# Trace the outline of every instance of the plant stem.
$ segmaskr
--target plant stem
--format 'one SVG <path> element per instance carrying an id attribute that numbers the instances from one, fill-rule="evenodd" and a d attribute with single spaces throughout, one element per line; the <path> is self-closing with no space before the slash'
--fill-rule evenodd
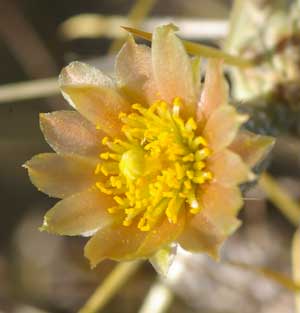
<path id="1" fill-rule="evenodd" d="M 100 311 L 103 307 L 118 291 L 127 281 L 131 277 L 132 277 L 139 267 L 143 262 L 141 261 L 135 261 L 129 262 L 119 263 L 108 276 L 101 285 L 97 288 L 93 294 L 88 300 L 84 306 L 80 309 L 78 313 L 95 313 Z"/>
<path id="2" fill-rule="evenodd" d="M 263 173 L 260 178 L 259 183 L 261 187 L 265 192 L 268 197 L 276 206 L 281 212 L 290 222 L 296 226 L 298 226 L 300 222 L 300 207 L 297 202 L 292 199 L 288 194 L 276 181 L 272 176 L 266 173 Z"/>
<path id="3" fill-rule="evenodd" d="M 51 78 L 47 79 L 43 79 L 35 80 L 24 82 L 12 83 L 5 85 L 0 85 L 0 103 L 12 102 L 38 98 L 43 98 L 48 97 L 59 94 L 59 87 L 57 82 L 57 78 Z"/>
<path id="4" fill-rule="evenodd" d="M 250 67 L 254 65 L 251 60 L 247 59 L 237 56 L 229 54 L 219 49 L 204 45 L 196 43 L 190 41 L 182 40 L 182 44 L 183 43 L 188 53 L 195 55 L 201 56 L 207 58 L 213 58 L 222 59 L 225 63 L 242 68 Z M 144 39 L 152 42 L 152 33 L 146 32 L 136 29 L 129 27 L 123 27 L 124 29 L 136 36 Z"/>
<path id="5" fill-rule="evenodd" d="M 292 246 L 292 261 L 293 275 L 295 283 L 296 283 L 300 284 L 300 229 L 299 227 L 294 236 Z M 295 299 L 296 313 L 300 313 L 300 292 L 297 292 L 295 295 Z"/>
<path id="6" fill-rule="evenodd" d="M 259 274 L 273 282 L 274 282 L 287 289 L 288 290 L 297 294 L 300 292 L 300 286 L 298 282 L 282 273 L 273 270 L 266 267 L 259 267 L 243 263 L 242 263 L 230 261 L 225 263 L 235 267 L 245 270 L 251 271 L 251 272 Z"/>
<path id="7" fill-rule="evenodd" d="M 134 5 L 131 9 L 128 15 L 128 22 L 136 27 L 138 27 L 143 21 L 147 16 L 153 7 L 156 1 L 157 0 L 137 0 Z M 117 52 L 122 46 L 126 38 L 126 36 L 121 37 L 123 38 L 118 38 L 113 41 L 109 49 L 109 54 L 112 54 Z"/>
<path id="8" fill-rule="evenodd" d="M 229 23 L 229 31 L 227 36 L 226 37 L 223 47 L 224 51 L 230 53 L 234 50 L 235 42 L 240 35 L 241 37 L 240 27 L 243 22 L 243 13 L 245 8 L 246 2 L 242 0 L 234 0 L 233 3 L 230 14 Z"/>
<path id="9" fill-rule="evenodd" d="M 166 312 L 170 305 L 173 299 L 173 294 L 171 290 L 162 282 L 158 280 L 157 282 L 153 284 L 140 310 L 139 309 L 139 313 L 161 313 Z"/>

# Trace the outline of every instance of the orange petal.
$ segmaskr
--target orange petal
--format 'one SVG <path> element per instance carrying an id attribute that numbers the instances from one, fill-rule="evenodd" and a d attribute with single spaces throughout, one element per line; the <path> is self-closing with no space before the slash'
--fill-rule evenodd
<path id="1" fill-rule="evenodd" d="M 103 133 L 96 130 L 95 126 L 85 119 L 76 111 L 58 111 L 45 114 L 40 114 L 40 126 L 47 142 L 57 153 L 86 155 L 87 156 L 96 156 L 100 153 L 101 141 L 103 137 Z"/>
<path id="2" fill-rule="evenodd" d="M 213 181 L 218 183 L 222 185 L 232 186 L 233 185 L 237 185 L 250 180 L 254 178 L 254 174 L 252 174 L 249 168 L 242 160 L 239 155 L 227 149 L 225 149 L 220 152 L 216 154 L 209 158 L 207 162 L 207 168 L 213 175 Z"/>
<path id="3" fill-rule="evenodd" d="M 104 131 L 110 135 L 119 135 L 122 124 L 118 116 L 120 112 L 129 112 L 130 107 L 127 101 L 116 89 L 112 79 L 105 75 L 100 71 L 86 64 L 78 62 L 73 62 L 62 70 L 60 75 L 59 82 L 63 95 L 70 104 L 76 108 L 81 114 L 95 125 L 100 127 Z"/>
<path id="4" fill-rule="evenodd" d="M 267 136 L 258 135 L 248 131 L 242 130 L 244 131 L 240 131 L 232 143 L 229 148 L 235 152 L 235 153 L 239 154 L 245 163 L 252 167 L 258 162 L 264 158 L 269 153 L 273 146 L 275 142 L 275 138 Z"/>
<path id="5" fill-rule="evenodd" d="M 191 116 L 195 113 L 196 107 L 196 93 L 191 62 L 180 39 L 174 33 L 175 28 L 171 25 L 164 25 L 166 26 L 157 27 L 153 33 L 152 46 L 152 57 L 154 77 L 155 77 L 157 87 L 160 93 L 160 97 L 171 104 L 175 97 L 179 97 L 184 101 L 185 105 L 184 110 L 187 115 Z"/>
<path id="6" fill-rule="evenodd" d="M 152 230 L 147 232 L 140 231 L 136 226 L 127 227 L 118 225 L 109 226 L 97 232 L 96 235 L 91 238 L 85 247 L 85 256 L 90 260 L 92 268 L 105 259 L 111 259 L 120 261 L 124 261 L 139 258 L 147 258 L 154 254 L 157 250 L 175 240 L 183 230 L 185 222 L 185 218 L 183 217 L 179 219 L 178 224 L 170 224 L 166 218 L 161 224 Z"/>
<path id="7" fill-rule="evenodd" d="M 33 184 L 41 191 L 51 196 L 59 198 L 63 198 L 82 191 L 92 186 L 99 178 L 94 173 L 97 162 L 97 160 L 87 158 L 76 155 L 59 155 L 55 153 L 43 153 L 35 156 L 30 160 L 25 163 L 24 167 L 28 169 L 28 173 Z"/>
<path id="8" fill-rule="evenodd" d="M 176 240 L 182 232 L 185 226 L 186 220 L 185 212 L 182 212 L 178 218 L 178 220 L 176 224 L 171 223 L 165 218 L 162 223 L 151 231 L 147 232 L 147 236 L 143 242 L 140 246 L 137 252 L 137 256 L 142 255 L 140 256 L 145 256 L 153 254 L 156 251 L 161 247 L 166 245 Z"/>
<path id="9" fill-rule="evenodd" d="M 202 213 L 200 213 L 190 219 L 184 231 L 178 239 L 178 243 L 186 250 L 193 252 L 204 252 L 208 254 L 215 259 L 218 259 L 219 248 L 221 244 L 225 239 L 224 235 L 209 218 Z"/>
<path id="10" fill-rule="evenodd" d="M 128 93 L 135 104 L 135 102 L 143 104 L 147 103 L 150 104 L 154 102 L 157 98 L 157 91 L 154 80 L 152 70 L 151 49 L 144 45 L 136 44 L 132 36 L 129 34 L 129 38 L 120 51 L 116 58 L 115 71 L 118 87 L 128 95 Z"/>
<path id="11" fill-rule="evenodd" d="M 230 145 L 236 136 L 240 126 L 246 121 L 247 117 L 243 115 L 237 113 L 234 107 L 227 105 L 223 105 L 213 112 L 209 118 L 207 122 L 203 131 L 203 136 L 208 142 L 211 149 L 215 152 L 217 152 L 225 148 Z"/>
<path id="12" fill-rule="evenodd" d="M 208 119 L 211 113 L 218 107 L 227 104 L 228 96 L 227 88 L 223 74 L 222 61 L 217 59 L 209 59 L 207 65 L 205 80 L 200 102 L 198 103 L 197 112 L 197 117 L 199 122 L 203 118 Z"/>
<path id="13" fill-rule="evenodd" d="M 144 239 L 147 234 L 137 229 L 137 227 L 127 227 L 120 225 L 113 225 L 102 228 L 98 231 L 88 242 L 85 247 L 84 254 L 88 258 L 90 262 L 92 267 L 94 267 L 100 262 L 105 259 L 121 260 L 126 261 L 134 258 L 135 253 L 141 243 Z"/>
<path id="14" fill-rule="evenodd" d="M 215 183 L 211 183 L 206 185 L 199 189 L 198 200 L 203 208 L 202 213 L 208 217 L 221 232 L 225 235 L 229 235 L 233 233 L 240 224 L 240 221 L 236 217 L 243 204 L 241 193 L 238 187 L 234 186 L 230 187 L 223 186 L 219 184 Z"/>
<path id="15" fill-rule="evenodd" d="M 108 213 L 107 209 L 115 205 L 113 198 L 102 193 L 98 190 L 88 190 L 83 192 L 76 194 L 58 202 L 53 208 L 48 211 L 44 218 L 44 223 L 42 227 L 42 230 L 62 235 L 78 235 L 82 234 L 87 235 L 87 232 L 91 232 L 104 227 L 107 225 L 112 223 L 112 215 Z"/>

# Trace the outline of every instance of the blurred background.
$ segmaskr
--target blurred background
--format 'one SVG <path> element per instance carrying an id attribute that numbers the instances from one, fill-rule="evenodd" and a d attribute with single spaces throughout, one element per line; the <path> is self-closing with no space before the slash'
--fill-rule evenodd
<path id="1" fill-rule="evenodd" d="M 22 164 L 37 153 L 50 151 L 41 134 L 38 119 L 38 113 L 69 108 L 59 93 L 56 79 L 62 67 L 75 60 L 83 60 L 100 68 L 110 74 L 113 68 L 113 57 L 119 46 L 124 32 L 118 26 L 133 24 L 150 31 L 158 24 L 173 22 L 180 27 L 184 38 L 220 47 L 228 31 L 228 23 L 232 2 L 228 0 L 169 0 L 145 1 L 144 6 L 150 6 L 145 14 L 131 11 L 137 2 L 133 0 L 0 0 L 0 57 L 1 61 L 0 84 L 0 196 L 1 202 L 0 217 L 0 312 L 76 312 L 115 266 L 114 262 L 104 262 L 92 271 L 82 253 L 85 239 L 61 237 L 39 232 L 44 213 L 57 201 L 39 192 L 31 185 Z M 293 312 L 293 296 L 275 284 L 255 274 L 223 265 L 217 265 L 204 256 L 183 257 L 184 267 L 182 280 L 169 287 L 173 299 L 167 312 L 201 312 L 205 313 L 248 312 Z M 224 257 L 257 264 L 263 264 L 290 274 L 290 255 L 289 250 L 293 227 L 266 199 L 259 187 L 250 191 L 242 217 L 245 222 L 243 227 L 224 247 Z M 157 281 L 157 276 L 151 265 L 145 263 L 105 307 L 102 312 L 117 313 L 138 312 L 152 284 Z M 296 140 L 289 145 L 289 166 L 283 165 L 281 148 L 276 151 L 271 169 L 296 198 L 300 196 L 299 161 L 293 153 L 300 143 Z M 271 1 L 261 1 L 255 1 L 262 9 Z M 130 23 L 127 18 L 130 11 L 133 17 Z"/>

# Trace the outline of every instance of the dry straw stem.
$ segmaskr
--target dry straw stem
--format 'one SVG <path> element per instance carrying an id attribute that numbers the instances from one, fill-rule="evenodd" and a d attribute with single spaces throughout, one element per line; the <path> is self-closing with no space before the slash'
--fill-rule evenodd
<path id="1" fill-rule="evenodd" d="M 182 41 L 188 53 L 195 55 L 201 56 L 207 58 L 213 58 L 222 59 L 225 63 L 242 68 L 250 67 L 254 65 L 251 60 L 229 54 L 219 49 L 214 48 L 189 41 L 183 40 Z M 136 29 L 129 27 L 123 27 L 124 29 L 136 36 L 144 39 L 150 41 L 152 40 L 152 33 L 146 32 Z"/>
<path id="2" fill-rule="evenodd" d="M 153 7 L 156 1 L 157 0 L 137 0 L 133 7 L 131 9 L 128 15 L 128 22 L 132 25 L 136 27 L 138 27 L 143 21 L 149 13 Z M 112 43 L 109 49 L 108 53 L 111 54 L 115 53 L 120 49 L 126 38 L 126 36 L 123 36 L 125 37 L 115 39 Z"/>
<path id="3" fill-rule="evenodd" d="M 93 294 L 86 303 L 79 311 L 78 313 L 94 313 L 99 312 L 110 299 L 113 298 L 120 288 L 126 283 L 129 278 L 133 276 L 143 262 L 141 261 L 135 261 L 129 262 L 119 263 L 113 270 L 105 279 L 103 283 L 97 288 Z"/>
<path id="4" fill-rule="evenodd" d="M 300 207 L 297 202 L 292 199 L 288 194 L 276 181 L 272 176 L 264 172 L 260 177 L 259 184 L 266 194 L 267 196 L 273 203 L 291 223 L 298 227 L 300 220 Z"/>
<path id="5" fill-rule="evenodd" d="M 172 302 L 173 298 L 173 294 L 171 290 L 162 282 L 159 279 L 157 282 L 152 285 L 150 290 L 144 301 L 142 306 L 138 313 L 163 313 L 167 311 Z"/>
<path id="6" fill-rule="evenodd" d="M 299 227 L 294 236 L 292 246 L 292 259 L 293 275 L 295 283 L 296 283 L 300 284 L 300 229 Z M 296 313 L 300 313 L 300 291 L 296 293 L 295 297 L 295 301 Z"/>
<path id="7" fill-rule="evenodd" d="M 117 38 L 124 37 L 124 31 L 119 26 L 128 24 L 128 18 L 120 15 L 114 15 L 110 16 L 91 13 L 80 13 L 82 14 L 75 15 L 65 20 L 59 27 L 58 31 L 63 40 L 74 40 L 80 38 L 98 38 L 103 37 L 116 39 Z M 181 35 L 187 38 L 194 40 L 218 40 L 226 38 L 228 31 L 228 21 L 224 19 L 208 19 L 186 18 L 176 16 L 172 18 L 173 23 L 179 27 Z M 162 16 L 156 17 L 153 16 L 148 18 L 141 23 L 142 27 L 146 30 L 151 30 L 160 25 L 168 24 L 171 18 Z"/>
<path id="8" fill-rule="evenodd" d="M 234 0 L 233 3 L 230 15 L 229 24 L 229 29 L 228 34 L 226 37 L 223 48 L 226 52 L 231 53 L 234 48 L 236 40 L 242 35 L 241 30 L 240 32 L 240 27 L 243 22 L 243 12 L 245 8 L 246 2 L 247 1 L 239 0 Z"/>
<path id="9" fill-rule="evenodd" d="M 56 78 L 51 78 L 47 79 L 42 79 L 19 83 L 13 83 L 5 85 L 0 86 L 0 103 L 4 103 L 14 101 L 18 101 L 31 99 L 47 97 L 59 94 L 59 90 L 58 83 Z"/>
<path id="10" fill-rule="evenodd" d="M 230 265 L 241 269 L 250 271 L 258 274 L 263 276 L 271 281 L 275 282 L 276 283 L 290 291 L 298 294 L 300 291 L 300 284 L 287 276 L 279 272 L 277 272 L 265 267 L 259 267 L 242 263 L 230 261 L 231 262 L 225 262 Z"/>

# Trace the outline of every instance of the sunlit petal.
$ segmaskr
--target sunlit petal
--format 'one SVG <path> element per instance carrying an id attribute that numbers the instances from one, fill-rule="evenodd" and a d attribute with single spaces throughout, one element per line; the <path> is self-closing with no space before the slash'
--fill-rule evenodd
<path id="1" fill-rule="evenodd" d="M 156 88 L 153 76 L 151 54 L 151 49 L 144 45 L 139 45 L 135 43 L 133 38 L 130 34 L 129 38 L 120 51 L 116 58 L 115 69 L 118 87 L 128 95 L 129 95 L 133 102 L 150 104 L 157 99 L 157 88 Z"/>
<path id="2" fill-rule="evenodd" d="M 62 70 L 59 80 L 60 87 L 65 98 L 87 119 L 107 133 L 113 135 L 120 134 L 121 122 L 118 116 L 120 112 L 128 112 L 130 108 L 126 99 L 117 91 L 113 80 L 103 74 L 101 71 L 86 64 L 78 62 L 73 62 Z"/>
<path id="3" fill-rule="evenodd" d="M 176 96 L 180 97 L 185 102 L 185 110 L 188 115 L 193 115 L 196 109 L 196 92 L 193 80 L 193 73 L 191 63 L 183 45 L 180 39 L 175 34 L 174 26 L 170 25 L 157 27 L 153 33 L 152 48 L 152 57 L 154 76 L 160 93 L 160 97 L 170 103 L 171 103 Z"/>
<path id="4" fill-rule="evenodd" d="M 216 259 L 218 258 L 218 252 L 220 245 L 226 238 L 220 229 L 206 216 L 202 213 L 200 213 L 195 216 L 191 218 L 182 234 L 178 239 L 178 243 L 185 249 L 192 252 L 204 252 L 208 254 L 212 257 Z"/>
<path id="5" fill-rule="evenodd" d="M 227 186 L 237 185 L 250 180 L 255 177 L 251 172 L 248 166 L 244 163 L 239 155 L 227 149 L 225 149 L 216 154 L 209 158 L 207 163 L 207 167 L 214 177 L 212 180 L 222 185 L 229 185 Z"/>
<path id="6" fill-rule="evenodd" d="M 82 191 L 92 186 L 98 178 L 94 173 L 96 165 L 96 159 L 92 159 L 75 155 L 60 155 L 53 153 L 43 153 L 35 156 L 30 160 L 26 162 L 24 166 L 28 169 L 29 176 L 32 182 L 38 189 L 52 197 L 63 198 Z"/>
<path id="7" fill-rule="evenodd" d="M 206 215 L 223 234 L 228 236 L 234 232 L 240 224 L 240 221 L 236 217 L 243 204 L 243 200 L 239 188 L 235 186 L 233 187 L 228 187 L 215 183 L 210 183 L 206 187 L 199 190 L 199 201 L 203 209 L 202 211 L 204 215 Z"/>
<path id="8" fill-rule="evenodd" d="M 92 267 L 95 267 L 98 263 L 107 258 L 117 260 L 129 260 L 134 258 L 136 251 L 146 236 L 147 234 L 144 232 L 139 231 L 136 227 L 127 227 L 120 225 L 111 225 L 103 228 L 96 233 L 88 242 L 85 247 L 85 255 L 89 260 Z"/>
<path id="9" fill-rule="evenodd" d="M 113 216 L 106 210 L 113 205 L 113 199 L 110 197 L 96 190 L 91 189 L 71 196 L 58 202 L 53 208 L 48 211 L 44 218 L 44 222 L 42 229 L 50 232 L 62 235 L 80 235 L 100 229 L 112 223 L 113 221 Z"/>
<path id="10" fill-rule="evenodd" d="M 104 133 L 96 129 L 96 127 L 83 117 L 76 111 L 57 111 L 52 113 L 40 114 L 40 126 L 47 142 L 57 153 L 86 155 L 87 156 L 95 156 L 100 152 L 101 148 L 100 143 Z"/>
<path id="11" fill-rule="evenodd" d="M 246 164 L 252 167 L 258 162 L 266 157 L 272 148 L 276 140 L 272 137 L 255 134 L 248 131 L 243 130 L 239 132 L 229 148 L 240 155 Z"/>
<path id="12" fill-rule="evenodd" d="M 115 260 L 130 260 L 136 258 L 145 258 L 149 257 L 162 247 L 175 240 L 183 230 L 185 218 L 181 218 L 179 223 L 175 224 L 169 223 L 166 219 L 159 225 L 153 229 L 147 232 L 142 232 L 135 226 L 128 227 L 117 225 L 109 226 L 100 230 L 90 239 L 85 248 L 85 255 L 90 261 L 93 267 L 103 260 L 108 258 Z"/>
<path id="13" fill-rule="evenodd" d="M 201 121 L 203 118 L 208 119 L 211 113 L 215 110 L 220 106 L 227 104 L 227 95 L 228 93 L 222 69 L 222 61 L 215 59 L 209 59 L 207 63 L 207 67 L 206 71 L 204 87 L 202 92 L 200 102 L 198 103 L 197 112 L 198 121 Z"/>
<path id="14" fill-rule="evenodd" d="M 240 125 L 247 120 L 247 116 L 238 114 L 235 109 L 231 106 L 227 106 L 223 105 L 213 112 L 209 118 L 205 126 L 203 133 L 204 136 L 208 142 L 210 147 L 215 153 L 225 148 L 231 144 L 238 132 Z"/>

